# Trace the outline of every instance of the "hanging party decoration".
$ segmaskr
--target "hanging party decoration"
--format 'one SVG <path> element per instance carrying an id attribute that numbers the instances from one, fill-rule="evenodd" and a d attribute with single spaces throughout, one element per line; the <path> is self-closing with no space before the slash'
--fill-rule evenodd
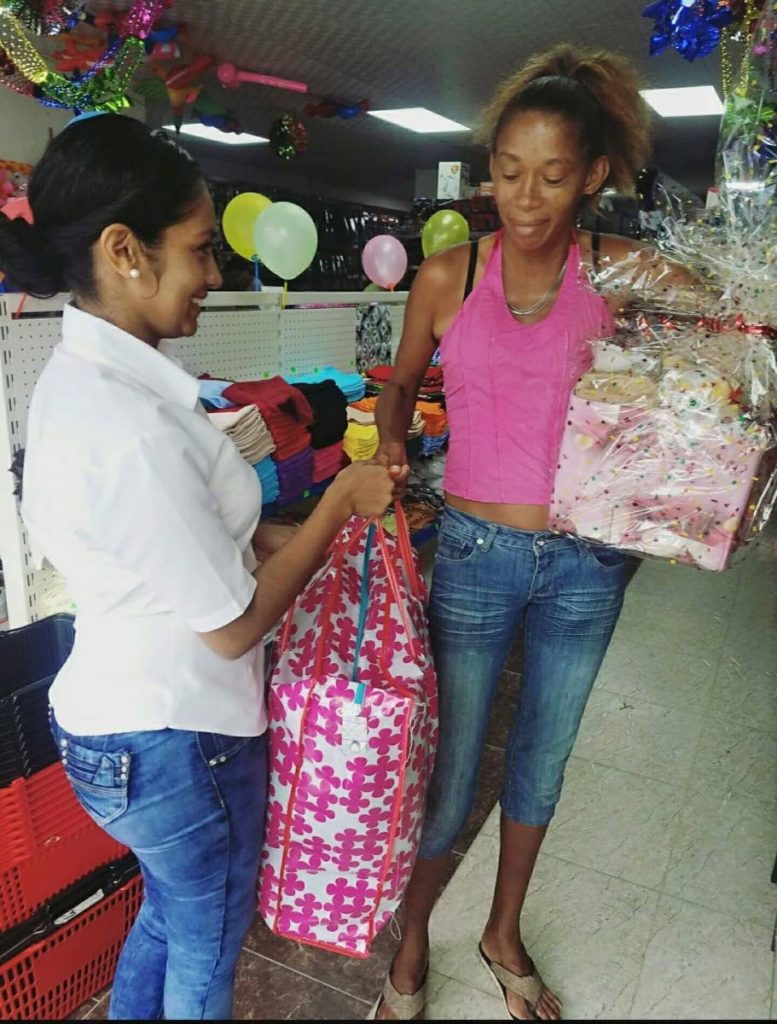
<path id="1" fill-rule="evenodd" d="M 255 226 L 260 215 L 272 204 L 272 200 L 260 193 L 244 192 L 231 199 L 225 208 L 222 217 L 222 229 L 226 241 L 235 252 L 246 260 L 253 261 L 259 258 L 255 241 Z"/>
<path id="2" fill-rule="evenodd" d="M 382 289 L 393 290 L 406 273 L 408 262 L 407 253 L 401 242 L 393 236 L 384 234 L 375 236 L 369 240 L 363 248 L 361 258 L 362 266 L 369 280 Z"/>
<path id="3" fill-rule="evenodd" d="M 315 103 L 308 103 L 304 109 L 305 116 L 312 117 L 330 118 L 336 116 L 346 120 L 351 119 L 369 110 L 370 104 L 369 99 L 363 99 L 355 104 L 341 104 L 334 101 L 325 99 Z"/>
<path id="4" fill-rule="evenodd" d="M 87 0 L 72 0 L 68 3 L 59 3 L 54 0 L 3 0 L 2 9 L 17 18 L 26 30 L 39 35 L 51 36 L 70 31 L 81 21 Z"/>
<path id="5" fill-rule="evenodd" d="M 273 123 L 270 129 L 270 144 L 277 155 L 284 159 L 289 160 L 294 158 L 305 151 L 307 143 L 307 132 L 305 127 L 294 115 L 287 113 Z"/>
<path id="6" fill-rule="evenodd" d="M 84 70 L 80 68 L 70 78 L 59 72 L 51 70 L 27 37 L 22 24 L 5 6 L 0 9 L 0 52 L 13 66 L 15 71 L 33 85 L 31 93 L 44 105 L 79 111 L 90 110 L 104 112 L 118 111 L 131 105 L 126 92 L 136 73 L 145 52 L 144 39 L 152 29 L 154 22 L 166 7 L 170 6 L 171 0 L 135 0 L 130 9 L 120 16 L 108 12 L 111 25 L 120 24 L 118 32 L 110 31 L 107 46 L 102 54 Z M 88 16 L 88 23 L 96 23 L 98 16 Z"/>
<path id="7" fill-rule="evenodd" d="M 733 22 L 733 13 L 729 4 L 710 0 L 658 0 L 643 9 L 641 16 L 654 19 L 654 27 L 650 42 L 650 54 L 654 56 L 662 53 L 671 46 L 689 61 L 709 53 L 719 45 L 722 29 Z"/>
<path id="8" fill-rule="evenodd" d="M 172 6 L 172 0 L 136 0 L 122 21 L 121 36 L 134 36 L 142 40 L 146 39 L 153 29 L 155 24 L 166 9 Z"/>
<path id="9" fill-rule="evenodd" d="M 254 246 L 260 262 L 285 282 L 295 279 L 309 267 L 317 251 L 318 235 L 314 221 L 306 211 L 296 204 L 288 202 L 276 202 L 268 206 L 257 218 L 254 231 Z"/>
<path id="10" fill-rule="evenodd" d="M 167 94 L 173 114 L 173 118 L 176 131 L 180 131 L 186 105 L 195 103 L 198 97 L 200 88 L 196 81 L 214 64 L 214 56 L 207 54 L 201 54 L 196 57 L 188 64 L 180 65 L 171 69 L 165 77 L 165 85 Z"/>
<path id="11" fill-rule="evenodd" d="M 12 220 L 20 217 L 31 224 L 33 221 L 33 217 L 30 205 L 27 196 L 8 199 L 0 208 L 0 212 L 8 218 Z"/>
<path id="12" fill-rule="evenodd" d="M 178 89 L 191 86 L 214 64 L 214 57 L 209 54 L 200 54 L 188 64 L 184 64 L 172 69 L 166 76 L 165 83 L 169 88 Z"/>
<path id="13" fill-rule="evenodd" d="M 724 66 L 724 82 L 726 102 L 721 124 L 717 161 L 718 176 L 722 194 L 735 187 L 747 188 L 748 202 L 753 211 L 764 204 L 773 207 L 777 176 L 777 0 L 770 1 L 753 27 L 747 42 L 741 69 L 736 79 Z"/>
<path id="14" fill-rule="evenodd" d="M 229 89 L 238 89 L 243 82 L 247 82 L 302 93 L 307 93 L 309 85 L 296 81 L 239 69 L 229 62 L 223 62 L 218 66 L 217 76 L 222 85 Z"/>
<path id="15" fill-rule="evenodd" d="M 671 47 L 689 61 L 708 55 L 725 39 L 724 31 L 734 26 L 743 25 L 748 29 L 764 5 L 764 0 L 656 0 L 643 8 L 642 16 L 653 19 L 654 25 L 650 40 L 649 51 L 652 57 L 661 54 Z"/>
<path id="16" fill-rule="evenodd" d="M 96 63 L 102 58 L 106 50 L 104 37 L 97 33 L 86 33 L 82 32 L 69 34 L 62 37 L 62 47 L 52 54 L 52 60 L 57 71 L 64 74 L 80 73 Z"/>
<path id="17" fill-rule="evenodd" d="M 158 48 L 163 47 L 171 47 L 178 36 L 180 31 L 179 26 L 175 25 L 171 25 L 158 28 L 153 30 L 146 35 L 144 42 L 146 52 L 152 59 L 156 53 L 156 59 L 169 59 L 162 56 L 163 52 Z"/>
<path id="18" fill-rule="evenodd" d="M 428 257 L 437 252 L 469 240 L 470 230 L 467 220 L 457 211 L 449 209 L 441 209 L 432 215 L 425 223 L 422 229 L 421 236 L 422 249 L 424 257 Z"/>

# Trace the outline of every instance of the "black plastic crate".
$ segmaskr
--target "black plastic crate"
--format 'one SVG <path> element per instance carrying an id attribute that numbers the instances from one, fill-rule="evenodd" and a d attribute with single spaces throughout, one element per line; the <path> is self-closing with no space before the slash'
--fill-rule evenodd
<path id="1" fill-rule="evenodd" d="M 49 728 L 48 715 L 48 692 L 54 678 L 71 652 L 74 641 L 74 619 L 72 615 L 58 614 L 17 629 L 0 634 L 0 787 L 7 786 L 16 778 L 29 776 L 54 762 L 58 756 Z"/>
<path id="2" fill-rule="evenodd" d="M 49 935 L 75 916 L 123 886 L 139 873 L 140 867 L 133 853 L 129 853 L 122 858 L 96 870 L 62 891 L 25 921 L 0 933 L 0 965 L 31 944 Z"/>

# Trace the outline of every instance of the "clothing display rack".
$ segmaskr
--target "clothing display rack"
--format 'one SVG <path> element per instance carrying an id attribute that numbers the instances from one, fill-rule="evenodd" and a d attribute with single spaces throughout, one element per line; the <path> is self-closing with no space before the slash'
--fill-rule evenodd
<path id="1" fill-rule="evenodd" d="M 180 361 L 186 370 L 195 376 L 205 373 L 235 380 L 301 374 L 329 365 L 352 373 L 356 365 L 356 328 L 360 308 L 376 300 L 363 292 L 288 292 L 285 304 L 280 291 L 213 292 L 204 303 L 196 336 L 163 345 L 162 351 Z M 63 293 L 45 301 L 7 292 L 0 295 L 0 559 L 3 565 L 9 625 L 12 630 L 67 607 L 58 596 L 62 585 L 52 568 L 35 569 L 14 490 L 14 479 L 10 469 L 15 452 L 25 447 L 27 416 L 33 389 L 60 336 L 62 309 L 69 296 Z M 381 293 L 379 301 L 390 308 L 392 321 L 392 357 L 401 336 L 407 292 Z M 88 396 L 73 395 L 73 402 L 88 401 Z"/>

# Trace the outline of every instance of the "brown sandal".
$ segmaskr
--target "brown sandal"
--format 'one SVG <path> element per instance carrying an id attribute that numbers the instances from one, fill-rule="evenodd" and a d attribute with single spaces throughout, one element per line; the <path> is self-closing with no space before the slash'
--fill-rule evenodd
<path id="1" fill-rule="evenodd" d="M 411 1020 L 425 1010 L 428 972 L 428 968 L 420 987 L 415 993 L 405 994 L 398 992 L 392 983 L 390 971 L 387 975 L 383 990 L 370 1011 L 366 1019 L 371 1020 L 376 1019 L 377 1013 L 383 1003 L 386 1002 L 397 1020 Z"/>
<path id="2" fill-rule="evenodd" d="M 510 1011 L 507 996 L 510 991 L 524 999 L 534 1019 L 538 1019 L 536 1012 L 536 1007 L 545 985 L 535 967 L 530 975 L 517 975 L 489 958 L 484 951 L 481 943 L 478 948 L 481 959 L 496 984 L 503 999 L 506 1011 L 513 1020 L 520 1020 Z"/>

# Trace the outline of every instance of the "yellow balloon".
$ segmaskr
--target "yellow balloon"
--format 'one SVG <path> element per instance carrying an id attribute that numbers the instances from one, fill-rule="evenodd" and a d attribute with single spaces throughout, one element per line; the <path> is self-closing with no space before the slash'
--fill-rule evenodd
<path id="1" fill-rule="evenodd" d="M 269 198 L 260 193 L 246 192 L 236 196 L 227 204 L 222 217 L 222 228 L 226 240 L 233 250 L 247 260 L 252 260 L 256 254 L 254 238 L 255 225 L 259 215 L 273 203 Z"/>

